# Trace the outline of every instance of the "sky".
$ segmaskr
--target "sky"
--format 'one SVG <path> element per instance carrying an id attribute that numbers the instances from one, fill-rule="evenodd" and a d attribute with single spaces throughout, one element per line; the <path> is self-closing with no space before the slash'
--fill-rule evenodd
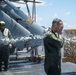
<path id="1" fill-rule="evenodd" d="M 64 29 L 72 28 L 76 28 L 76 0 L 35 0 L 38 1 L 43 2 L 39 4 L 36 4 L 36 20 L 37 18 L 36 22 L 38 25 L 47 27 L 51 27 L 52 20 L 55 18 L 58 18 L 62 20 L 64 25 Z M 20 8 L 23 12 L 27 14 L 26 5 L 24 4 L 20 4 L 22 5 L 18 5 L 22 7 Z M 30 12 L 32 9 L 32 5 L 33 4 L 29 3 Z"/>

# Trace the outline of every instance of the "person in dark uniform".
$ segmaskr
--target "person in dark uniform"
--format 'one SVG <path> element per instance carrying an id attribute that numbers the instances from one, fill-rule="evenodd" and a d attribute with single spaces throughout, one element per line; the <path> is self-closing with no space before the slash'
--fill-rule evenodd
<path id="1" fill-rule="evenodd" d="M 8 70 L 8 66 L 9 54 L 10 53 L 9 49 L 12 48 L 12 44 L 11 44 L 10 40 L 12 37 L 11 33 L 10 33 L 9 29 L 5 28 L 5 22 L 4 21 L 0 21 L 0 64 L 0 71 L 2 71 L 2 61 L 4 64 L 4 70 L 7 71 Z M 3 40 L 1 40 L 1 39 L 5 39 Z M 7 41 L 8 40 L 10 41 Z"/>
<path id="2" fill-rule="evenodd" d="M 57 18 L 55 18 L 52 22 L 52 28 L 51 26 L 50 30 L 47 31 L 43 39 L 45 51 L 45 55 L 44 68 L 47 75 L 61 75 L 61 49 L 63 45 L 63 41 L 62 34 L 63 24 L 62 20 L 61 20 Z"/>

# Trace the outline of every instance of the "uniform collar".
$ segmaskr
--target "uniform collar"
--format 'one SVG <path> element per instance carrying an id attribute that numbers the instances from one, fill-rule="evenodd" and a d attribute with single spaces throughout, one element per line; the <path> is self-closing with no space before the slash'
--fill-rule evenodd
<path id="1" fill-rule="evenodd" d="M 58 33 L 57 33 L 52 30 L 50 31 L 57 37 L 58 37 Z"/>

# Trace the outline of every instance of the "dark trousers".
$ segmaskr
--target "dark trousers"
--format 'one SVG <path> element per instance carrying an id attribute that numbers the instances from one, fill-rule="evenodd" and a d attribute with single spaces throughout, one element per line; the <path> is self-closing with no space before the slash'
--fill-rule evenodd
<path id="1" fill-rule="evenodd" d="M 61 68 L 55 67 L 51 67 L 50 70 L 47 75 L 61 75 Z"/>
<path id="2" fill-rule="evenodd" d="M 61 75 L 61 57 L 56 58 L 55 60 L 55 58 L 50 61 L 49 59 L 48 62 L 46 60 L 44 65 L 45 67 L 45 71 L 47 74 L 48 75 Z M 50 62 L 50 63 L 49 64 L 49 62 Z"/>
<path id="3" fill-rule="evenodd" d="M 2 61 L 4 64 L 4 69 L 8 68 L 8 66 L 9 54 L 10 53 L 8 47 L 9 46 L 4 45 L 0 47 L 0 70 L 2 67 Z"/>

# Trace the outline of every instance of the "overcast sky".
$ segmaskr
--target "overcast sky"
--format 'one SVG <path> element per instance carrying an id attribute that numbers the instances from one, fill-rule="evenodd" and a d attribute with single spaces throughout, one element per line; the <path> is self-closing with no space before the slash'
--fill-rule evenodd
<path id="1" fill-rule="evenodd" d="M 39 26 L 43 26 L 50 27 L 51 25 L 51 23 L 54 18 L 59 18 L 63 21 L 64 25 L 64 29 L 69 28 L 75 28 L 76 26 L 76 0 L 35 0 L 38 1 L 43 2 L 40 4 L 35 4 L 37 5 L 36 8 L 36 12 L 37 24 L 41 25 Z M 24 5 L 20 4 L 22 5 L 18 5 L 21 6 L 21 10 L 25 12 L 23 13 L 27 13 L 26 9 L 26 5 Z M 29 4 L 30 10 L 32 9 L 32 4 Z"/>

